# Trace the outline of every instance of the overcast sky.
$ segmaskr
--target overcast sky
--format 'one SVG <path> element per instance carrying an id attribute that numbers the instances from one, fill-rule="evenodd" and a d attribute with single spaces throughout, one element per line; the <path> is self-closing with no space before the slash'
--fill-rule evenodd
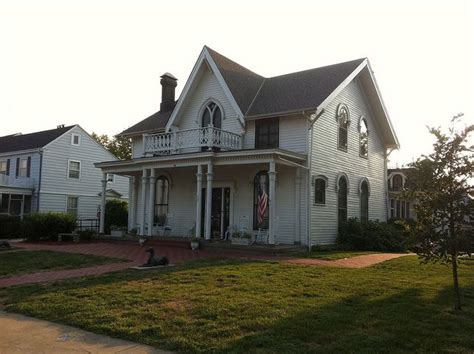
<path id="1" fill-rule="evenodd" d="M 402 165 L 430 149 L 432 142 L 425 125 L 446 125 L 453 115 L 464 111 L 466 121 L 474 123 L 474 1 L 347 1 L 203 1 L 167 1 L 168 5 L 163 5 L 158 1 L 44 1 L 38 2 L 9 1 L 0 3 L 0 136 L 18 132 L 24 133 L 53 128 L 60 124 L 79 124 L 89 132 L 113 135 L 145 118 L 159 109 L 161 91 L 158 77 L 167 70 L 178 78 L 178 94 L 182 88 L 204 44 L 263 76 L 272 76 L 364 57 L 369 58 L 402 148 L 391 155 L 391 165 Z"/>

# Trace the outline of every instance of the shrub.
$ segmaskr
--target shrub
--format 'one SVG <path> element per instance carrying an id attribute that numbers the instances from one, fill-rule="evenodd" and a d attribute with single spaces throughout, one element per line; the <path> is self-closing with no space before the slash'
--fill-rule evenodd
<path id="1" fill-rule="evenodd" d="M 20 229 L 21 221 L 19 217 L 10 216 L 4 215 L 0 215 L 0 239 L 9 239 L 21 237 L 21 233 Z"/>
<path id="2" fill-rule="evenodd" d="M 94 230 L 89 229 L 85 229 L 85 230 L 78 231 L 77 234 L 79 234 L 80 238 L 80 240 L 91 240 L 94 235 L 96 234 Z"/>
<path id="3" fill-rule="evenodd" d="M 110 200 L 106 202 L 105 220 L 104 227 L 104 231 L 106 234 L 110 234 L 111 226 L 113 225 L 119 227 L 126 227 L 128 224 L 128 206 L 127 202 L 122 201 L 118 200 Z"/>
<path id="4" fill-rule="evenodd" d="M 56 240 L 59 233 L 70 233 L 74 231 L 76 227 L 76 218 L 70 214 L 64 213 L 36 213 L 25 217 L 21 224 L 21 233 L 23 237 L 30 241 L 47 240 Z"/>
<path id="5" fill-rule="evenodd" d="M 410 233 L 410 226 L 402 220 L 399 220 L 388 223 L 376 221 L 371 221 L 361 222 L 356 218 L 352 218 L 339 227 L 339 234 L 336 242 L 342 247 L 346 249 L 368 251 L 405 251 L 407 247 L 407 243 Z"/>

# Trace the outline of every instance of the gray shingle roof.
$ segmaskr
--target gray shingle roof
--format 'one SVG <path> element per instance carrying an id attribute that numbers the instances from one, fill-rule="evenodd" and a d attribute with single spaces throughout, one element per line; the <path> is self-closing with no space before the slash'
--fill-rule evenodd
<path id="1" fill-rule="evenodd" d="M 0 137 L 0 153 L 12 152 L 17 151 L 28 150 L 37 148 L 41 148 L 45 146 L 49 143 L 65 133 L 75 126 L 74 125 L 70 126 L 48 130 L 32 133 L 21 135 L 12 135 Z"/>
<path id="2" fill-rule="evenodd" d="M 240 109 L 246 117 L 264 115 L 277 115 L 282 113 L 317 108 L 365 59 L 360 59 L 333 65 L 269 78 L 265 78 L 253 72 L 206 46 L 206 48 L 217 66 Z M 158 112 L 154 114 L 124 131 L 118 135 L 130 135 L 164 128 L 172 112 Z"/>

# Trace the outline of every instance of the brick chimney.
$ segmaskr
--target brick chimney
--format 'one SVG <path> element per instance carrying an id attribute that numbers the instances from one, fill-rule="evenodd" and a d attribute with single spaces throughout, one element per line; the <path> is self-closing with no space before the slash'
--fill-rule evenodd
<path id="1" fill-rule="evenodd" d="M 175 89 L 177 85 L 177 78 L 167 72 L 161 76 L 160 82 L 162 86 L 162 98 L 160 106 L 160 111 L 164 112 L 172 110 L 174 106 L 175 100 Z"/>

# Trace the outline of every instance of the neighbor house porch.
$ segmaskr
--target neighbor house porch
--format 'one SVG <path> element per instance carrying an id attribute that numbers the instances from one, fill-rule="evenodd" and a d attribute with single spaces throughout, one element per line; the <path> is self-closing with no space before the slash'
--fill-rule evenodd
<path id="1" fill-rule="evenodd" d="M 307 174 L 305 166 L 305 156 L 280 149 L 219 152 L 210 151 L 169 156 L 154 156 L 127 161 L 107 162 L 99 164 L 104 173 L 103 188 L 107 188 L 105 173 L 123 174 L 130 177 L 129 230 L 136 229 L 139 235 L 149 236 L 166 235 L 184 237 L 194 236 L 208 240 L 225 238 L 226 231 L 233 227 L 265 234 L 264 241 L 270 244 L 283 244 L 306 243 L 306 218 L 305 207 L 307 200 Z"/>

